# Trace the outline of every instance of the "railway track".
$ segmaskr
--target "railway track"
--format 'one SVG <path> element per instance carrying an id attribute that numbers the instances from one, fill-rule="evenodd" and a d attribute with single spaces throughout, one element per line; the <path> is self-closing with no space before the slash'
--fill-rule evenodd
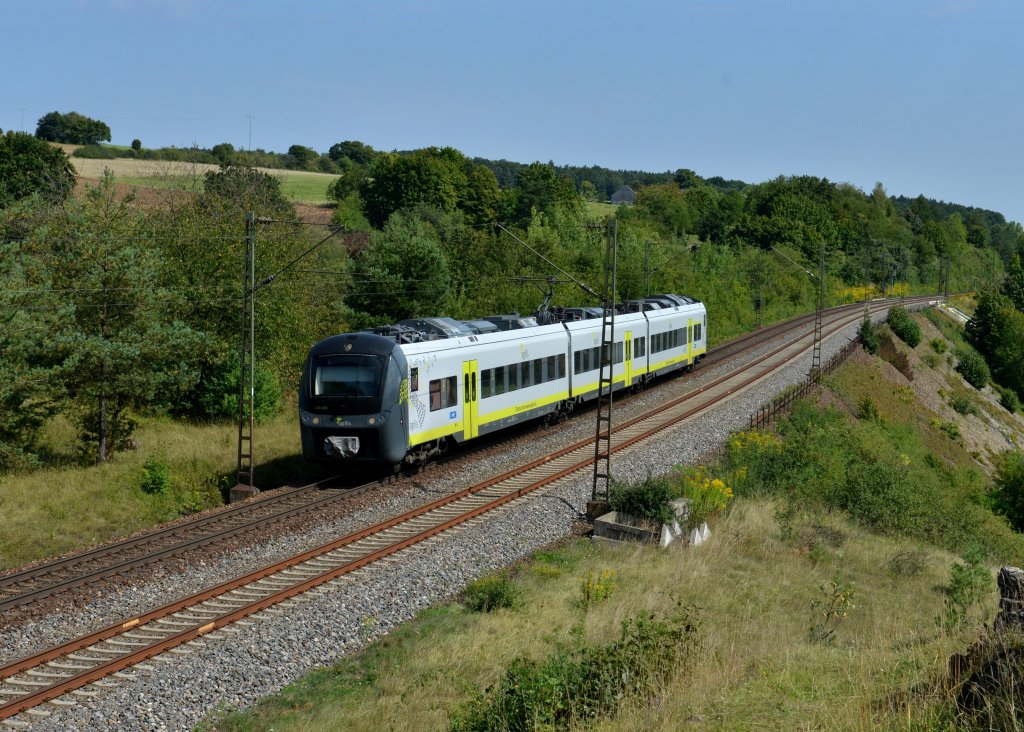
<path id="1" fill-rule="evenodd" d="M 92 696 L 100 690 L 83 688 L 121 672 L 146 661 L 201 638 L 218 639 L 243 630 L 246 617 L 262 611 L 283 612 L 295 597 L 466 523 L 522 497 L 576 476 L 593 464 L 593 441 L 587 438 L 523 466 L 311 550 L 136 617 L 129 618 L 56 647 L 0 667 L 0 719 L 5 719 L 49 701 L 59 705 L 75 703 L 63 695 Z M 807 333 L 686 394 L 670 400 L 651 411 L 617 426 L 612 435 L 612 450 L 623 451 L 738 392 L 803 355 L 812 336 Z M 860 319 L 860 307 L 854 312 L 833 313 L 825 333 L 826 337 Z"/>
<path id="2" fill-rule="evenodd" d="M 230 506 L 220 511 L 81 553 L 62 558 L 0 577 L 0 613 L 53 595 L 117 576 L 138 568 L 204 547 L 209 547 L 243 535 L 253 533 L 290 518 L 319 511 L 331 504 L 351 498 L 377 485 L 373 483 L 346 489 L 323 489 L 335 482 L 338 475 L 305 486 L 279 490 L 261 495 L 259 499 Z M 709 350 L 704 364 L 710 365 L 733 359 L 760 347 L 766 342 L 790 333 L 813 321 L 815 315 L 809 314 L 783 321 L 720 344 Z M 826 314 L 830 319 L 864 311 L 862 303 L 831 308 Z M 480 444 L 480 451 L 495 449 L 492 445 Z"/>

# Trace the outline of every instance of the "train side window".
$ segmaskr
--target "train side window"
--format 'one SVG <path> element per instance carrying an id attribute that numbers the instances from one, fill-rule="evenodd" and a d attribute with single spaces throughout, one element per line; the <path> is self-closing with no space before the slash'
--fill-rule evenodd
<path id="1" fill-rule="evenodd" d="M 457 377 L 452 376 L 429 381 L 429 391 L 430 411 L 435 411 L 456 405 L 458 400 L 457 387 Z"/>
<path id="2" fill-rule="evenodd" d="M 540 384 L 544 383 L 543 372 L 543 359 L 535 359 L 533 362 L 533 384 Z"/>
<path id="3" fill-rule="evenodd" d="M 645 337 L 639 337 L 634 340 L 633 354 L 634 358 L 639 358 L 645 356 Z"/>
<path id="4" fill-rule="evenodd" d="M 564 379 L 566 375 L 566 356 L 563 354 L 559 354 L 558 359 L 558 379 Z"/>
<path id="5" fill-rule="evenodd" d="M 581 374 L 582 356 L 582 351 L 577 351 L 573 353 L 574 361 L 574 374 Z"/>
<path id="6" fill-rule="evenodd" d="M 502 394 L 506 391 L 505 378 L 505 366 L 494 368 L 494 389 L 493 394 L 498 395 Z"/>
<path id="7" fill-rule="evenodd" d="M 481 385 L 481 398 L 486 398 L 492 396 L 492 391 L 493 369 L 485 369 L 480 371 Z"/>
<path id="8" fill-rule="evenodd" d="M 614 349 L 615 356 L 614 363 L 623 363 L 624 346 L 623 342 L 618 342 L 614 344 L 615 348 Z"/>
<path id="9" fill-rule="evenodd" d="M 520 364 L 520 382 L 521 388 L 526 388 L 533 385 L 531 361 L 525 361 Z"/>
<path id="10" fill-rule="evenodd" d="M 414 392 L 418 391 L 418 379 L 419 375 L 418 368 L 411 368 L 410 379 L 410 391 Z"/>
<path id="11" fill-rule="evenodd" d="M 508 391 L 516 391 L 519 387 L 519 368 L 516 363 L 506 367 L 508 378 Z"/>
<path id="12" fill-rule="evenodd" d="M 550 356 L 546 358 L 545 369 L 545 381 L 550 381 L 557 378 L 556 371 L 557 367 L 556 356 Z"/>

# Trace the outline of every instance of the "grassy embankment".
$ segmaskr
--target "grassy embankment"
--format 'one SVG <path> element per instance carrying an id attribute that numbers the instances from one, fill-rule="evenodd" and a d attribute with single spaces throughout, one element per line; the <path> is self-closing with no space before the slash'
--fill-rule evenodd
<path id="1" fill-rule="evenodd" d="M 589 642 L 612 642 L 622 619 L 643 614 L 668 615 L 679 602 L 698 609 L 701 646 L 694 663 L 676 669 L 652 698 L 627 698 L 617 714 L 592 726 L 599 730 L 757 729 L 902 730 L 953 729 L 954 712 L 947 687 L 948 657 L 967 646 L 995 611 L 994 583 L 989 579 L 960 622 L 942 622 L 956 556 L 979 546 L 991 565 L 1024 561 L 1024 539 L 986 508 L 984 466 L 972 458 L 963 438 L 942 427 L 946 420 L 928 406 L 902 376 L 878 357 L 857 357 L 830 379 L 817 407 L 803 407 L 782 430 L 781 441 L 737 441 L 719 471 L 735 480 L 738 498 L 731 512 L 714 524 L 711 542 L 694 549 L 610 548 L 579 540 L 555 551 L 540 553 L 514 572 L 521 596 L 518 606 L 482 616 L 457 603 L 436 608 L 332 668 L 318 671 L 247 713 L 223 715 L 209 727 L 224 730 L 447 729 L 451 712 L 497 681 L 515 657 L 539 659 L 579 642 L 571 628 L 582 621 Z M 945 360 L 931 366 L 921 359 L 927 341 L 913 353 L 901 344 L 928 390 L 949 374 Z M 832 581 L 853 591 L 845 617 L 833 616 L 826 624 L 832 637 L 822 641 L 822 612 L 834 595 Z M 613 577 L 610 597 L 580 609 L 582 587 L 606 571 Z M 1019 416 L 1005 415 L 1004 424 L 1024 434 Z M 934 382 L 924 377 L 930 368 L 943 378 Z"/>
<path id="2" fill-rule="evenodd" d="M 54 466 L 31 474 L 0 476 L 0 513 L 4 517 L 0 540 L 0 571 L 79 548 L 170 520 L 182 514 L 222 503 L 224 494 L 235 483 L 237 425 L 228 424 L 207 426 L 181 424 L 165 419 L 144 419 L 134 438 L 139 449 L 118 454 L 104 465 L 82 467 L 63 438 L 75 429 L 61 418 L 48 425 L 45 453 Z M 257 484 L 266 488 L 317 476 L 316 470 L 302 461 L 296 419 L 292 410 L 287 410 L 278 417 L 256 427 Z M 147 494 L 141 488 L 146 460 L 163 457 L 170 466 L 170 489 L 165 495 Z"/>

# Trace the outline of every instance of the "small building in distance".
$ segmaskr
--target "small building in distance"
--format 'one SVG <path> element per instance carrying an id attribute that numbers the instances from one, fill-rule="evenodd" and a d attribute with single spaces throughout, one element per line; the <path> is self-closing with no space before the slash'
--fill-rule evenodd
<path id="1" fill-rule="evenodd" d="M 611 204 L 619 205 L 622 204 L 631 205 L 635 204 L 636 195 L 633 189 L 623 184 L 620 188 L 613 193 L 610 199 Z"/>

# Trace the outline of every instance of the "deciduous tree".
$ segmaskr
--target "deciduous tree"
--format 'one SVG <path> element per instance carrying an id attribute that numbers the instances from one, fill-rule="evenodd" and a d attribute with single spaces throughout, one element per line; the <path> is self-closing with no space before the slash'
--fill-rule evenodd
<path id="1" fill-rule="evenodd" d="M 0 138 L 0 209 L 20 199 L 36 193 L 49 202 L 61 202 L 67 198 L 74 186 L 76 173 L 68 157 L 62 150 L 22 132 L 8 132 Z"/>
<path id="2" fill-rule="evenodd" d="M 65 114 L 55 111 L 42 116 L 38 121 L 35 135 L 38 139 L 54 142 L 85 145 L 92 145 L 111 140 L 111 132 L 109 126 L 104 122 L 90 118 L 73 111 Z"/>

